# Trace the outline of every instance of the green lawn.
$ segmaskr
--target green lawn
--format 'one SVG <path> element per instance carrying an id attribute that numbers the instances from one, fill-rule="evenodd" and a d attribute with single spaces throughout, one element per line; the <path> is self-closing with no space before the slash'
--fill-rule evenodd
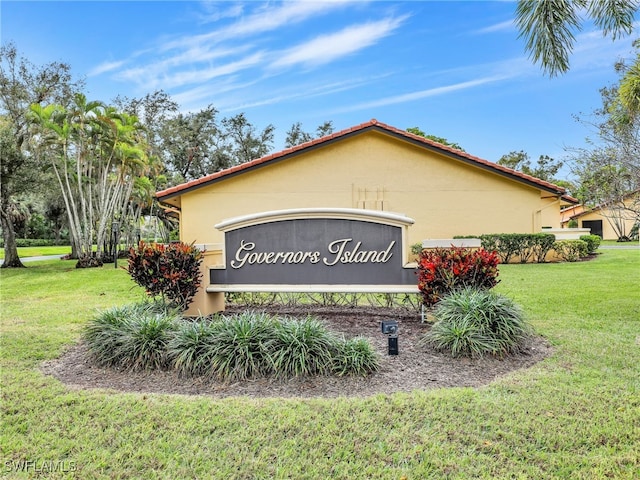
<path id="1" fill-rule="evenodd" d="M 555 355 L 534 367 L 508 375 L 481 389 L 456 388 L 354 399 L 218 399 L 152 394 L 124 394 L 105 391 L 75 391 L 40 373 L 37 365 L 60 354 L 65 346 L 76 341 L 86 320 L 98 309 L 134 301 L 144 296 L 122 269 L 106 268 L 76 271 L 74 261 L 37 262 L 25 269 L 0 271 L 2 330 L 0 357 L 2 396 L 2 428 L 0 433 L 1 471 L 6 478 L 36 478 L 38 467 L 46 478 L 117 478 L 326 479 L 430 479 L 508 478 L 529 479 L 640 479 L 640 250 L 605 250 L 593 261 L 569 264 L 501 265 L 499 291 L 510 296 L 523 306 L 535 328 L 555 346 Z"/>
<path id="2" fill-rule="evenodd" d="M 22 247 L 18 248 L 18 254 L 21 258 L 28 257 L 38 256 L 55 255 L 65 255 L 71 253 L 71 246 L 41 246 L 39 247 Z M 4 247 L 0 251 L 0 259 L 4 259 Z"/>

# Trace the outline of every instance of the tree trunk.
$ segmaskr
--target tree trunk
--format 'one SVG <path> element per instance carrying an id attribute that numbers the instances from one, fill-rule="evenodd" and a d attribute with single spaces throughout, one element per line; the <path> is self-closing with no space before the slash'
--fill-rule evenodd
<path id="1" fill-rule="evenodd" d="M 24 267 L 18 255 L 16 243 L 14 227 L 10 218 L 6 213 L 8 209 L 6 208 L 5 202 L 2 202 L 2 206 L 0 209 L 0 217 L 3 234 L 5 255 L 3 264 L 0 268 L 20 268 Z"/>

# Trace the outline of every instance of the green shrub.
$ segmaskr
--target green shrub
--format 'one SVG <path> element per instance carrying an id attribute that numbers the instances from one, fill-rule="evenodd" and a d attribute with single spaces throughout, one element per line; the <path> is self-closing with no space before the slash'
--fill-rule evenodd
<path id="1" fill-rule="evenodd" d="M 555 239 L 555 235 L 546 233 L 538 233 L 536 234 L 532 234 L 532 242 L 531 249 L 533 253 L 533 260 L 538 263 L 544 263 L 548 252 L 552 250 Z"/>
<path id="2" fill-rule="evenodd" d="M 446 351 L 453 356 L 480 357 L 487 354 L 500 356 L 518 351 L 523 341 L 530 334 L 530 328 L 525 320 L 522 310 L 509 298 L 490 291 L 467 288 L 449 294 L 440 301 L 434 311 L 435 322 L 430 331 L 422 338 L 422 343 L 429 345 L 440 351 Z"/>
<path id="3" fill-rule="evenodd" d="M 85 329 L 84 335 L 90 354 L 99 365 L 116 367 L 133 370 L 162 369 L 168 367 L 167 344 L 176 325 L 177 315 L 156 303 L 145 303 L 113 308 L 98 315 L 90 321 Z"/>
<path id="4" fill-rule="evenodd" d="M 588 254 L 594 254 L 601 244 L 601 240 L 600 236 L 596 235 L 583 235 L 578 238 L 583 241 L 587 244 L 587 250 Z"/>
<path id="5" fill-rule="evenodd" d="M 535 262 L 544 263 L 547 254 L 552 248 L 555 239 L 555 235 L 547 233 L 538 233 L 536 234 L 489 234 L 480 236 L 482 247 L 490 251 L 496 251 L 499 256 L 502 263 L 509 263 L 512 258 L 516 256 L 519 257 L 521 263 L 527 263 L 532 257 Z"/>
<path id="6" fill-rule="evenodd" d="M 517 234 L 492 234 L 488 235 L 480 235 L 481 245 L 485 249 L 491 251 L 495 251 L 499 257 L 501 263 L 509 263 L 512 257 L 518 253 L 520 248 L 520 236 Z"/>
<path id="7" fill-rule="evenodd" d="M 52 239 L 45 239 L 23 238 L 16 238 L 16 248 L 32 247 L 53 246 L 65 246 L 69 245 L 69 240 L 64 240 L 56 241 Z M 0 248 L 4 248 L 4 239 L 0 238 Z"/>
<path id="8" fill-rule="evenodd" d="M 198 289 L 201 279 L 201 275 L 199 267 L 202 260 L 202 253 L 192 245 L 188 245 L 180 242 L 168 244 L 145 243 L 141 241 L 136 248 L 131 247 L 129 251 L 128 272 L 136 283 L 145 289 L 150 296 L 161 296 L 163 300 L 172 306 L 185 310 L 191 302 Z"/>
<path id="9" fill-rule="evenodd" d="M 378 370 L 379 366 L 379 356 L 367 339 L 359 337 L 351 339 L 343 340 L 338 343 L 337 348 L 333 355 L 333 359 L 332 372 L 339 376 L 350 375 L 358 375 L 365 376 Z"/>
<path id="10" fill-rule="evenodd" d="M 562 240 L 554 242 L 553 249 L 560 258 L 568 262 L 575 262 L 588 255 L 588 250 L 587 243 L 582 240 Z"/>
<path id="11" fill-rule="evenodd" d="M 331 371 L 333 362 L 333 354 L 339 341 L 337 337 L 330 332 L 326 328 L 319 320 L 312 317 L 301 319 L 292 319 L 278 323 L 275 332 L 274 338 L 268 343 L 273 370 L 277 376 L 288 377 L 306 375 L 326 374 Z"/>

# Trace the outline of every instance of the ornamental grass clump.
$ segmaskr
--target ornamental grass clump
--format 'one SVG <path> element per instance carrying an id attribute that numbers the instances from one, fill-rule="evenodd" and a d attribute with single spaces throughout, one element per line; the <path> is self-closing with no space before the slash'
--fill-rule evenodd
<path id="1" fill-rule="evenodd" d="M 379 369 L 379 356 L 369 341 L 361 337 L 354 338 L 340 341 L 333 355 L 333 364 L 332 369 L 333 373 L 339 376 L 350 375 L 356 375 L 365 376 Z"/>
<path id="2" fill-rule="evenodd" d="M 217 316 L 192 320 L 181 318 L 177 311 L 169 310 L 164 303 L 146 303 L 114 308 L 103 312 L 90 321 L 85 330 L 84 337 L 91 355 L 99 365 L 134 370 L 173 368 L 181 375 L 215 378 L 225 381 L 235 381 L 272 375 L 287 378 L 296 376 L 330 374 L 342 375 L 351 374 L 364 375 L 378 369 L 378 356 L 365 339 L 344 340 L 333 334 L 317 318 L 289 319 L 251 311 L 231 316 Z"/>
<path id="3" fill-rule="evenodd" d="M 434 316 L 436 320 L 431 329 L 422 339 L 423 344 L 429 345 L 440 351 L 448 352 L 453 356 L 480 357 L 486 354 L 500 356 L 517 352 L 531 331 L 520 307 L 509 298 L 491 291 L 466 288 L 446 295 L 434 309 Z"/>
<path id="4" fill-rule="evenodd" d="M 211 333 L 207 340 L 205 355 L 208 359 L 208 375 L 217 377 L 224 380 L 243 380 L 254 377 L 267 375 L 272 372 L 269 346 L 273 340 L 274 334 L 274 328 L 277 323 L 274 318 L 265 313 L 246 312 L 232 317 L 222 317 L 211 324 Z"/>
<path id="5" fill-rule="evenodd" d="M 194 321 L 183 320 L 178 323 L 173 335 L 168 344 L 168 355 L 174 368 L 182 375 L 189 376 L 213 376 L 211 369 L 212 357 L 218 350 L 215 333 L 220 330 L 219 325 L 205 318 L 199 318 Z"/>
<path id="6" fill-rule="evenodd" d="M 327 374 L 332 370 L 333 360 L 332 352 L 336 350 L 339 340 L 336 336 L 329 332 L 319 320 L 313 317 L 308 317 L 301 319 L 287 319 L 277 324 L 274 337 L 269 343 L 269 353 L 275 375 L 279 377 L 290 377 L 308 375 Z"/>
<path id="7" fill-rule="evenodd" d="M 100 314 L 90 321 L 85 330 L 84 337 L 91 355 L 99 365 L 116 367 L 133 370 L 163 369 L 168 367 L 167 344 L 175 329 L 178 315 L 159 303 L 142 303 L 119 307 L 115 307 Z"/>

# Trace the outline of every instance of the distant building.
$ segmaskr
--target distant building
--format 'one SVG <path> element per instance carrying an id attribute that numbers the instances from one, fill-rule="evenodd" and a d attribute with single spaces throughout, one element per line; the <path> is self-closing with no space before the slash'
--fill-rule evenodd
<path id="1" fill-rule="evenodd" d="M 630 236 L 634 227 L 640 220 L 637 212 L 640 211 L 640 191 L 635 191 L 627 195 L 619 201 L 600 205 L 590 208 L 581 204 L 566 208 L 561 211 L 561 220 L 563 228 L 567 226 L 574 220 L 579 228 L 589 228 L 592 234 L 597 235 L 606 240 L 618 240 L 620 236 Z"/>

